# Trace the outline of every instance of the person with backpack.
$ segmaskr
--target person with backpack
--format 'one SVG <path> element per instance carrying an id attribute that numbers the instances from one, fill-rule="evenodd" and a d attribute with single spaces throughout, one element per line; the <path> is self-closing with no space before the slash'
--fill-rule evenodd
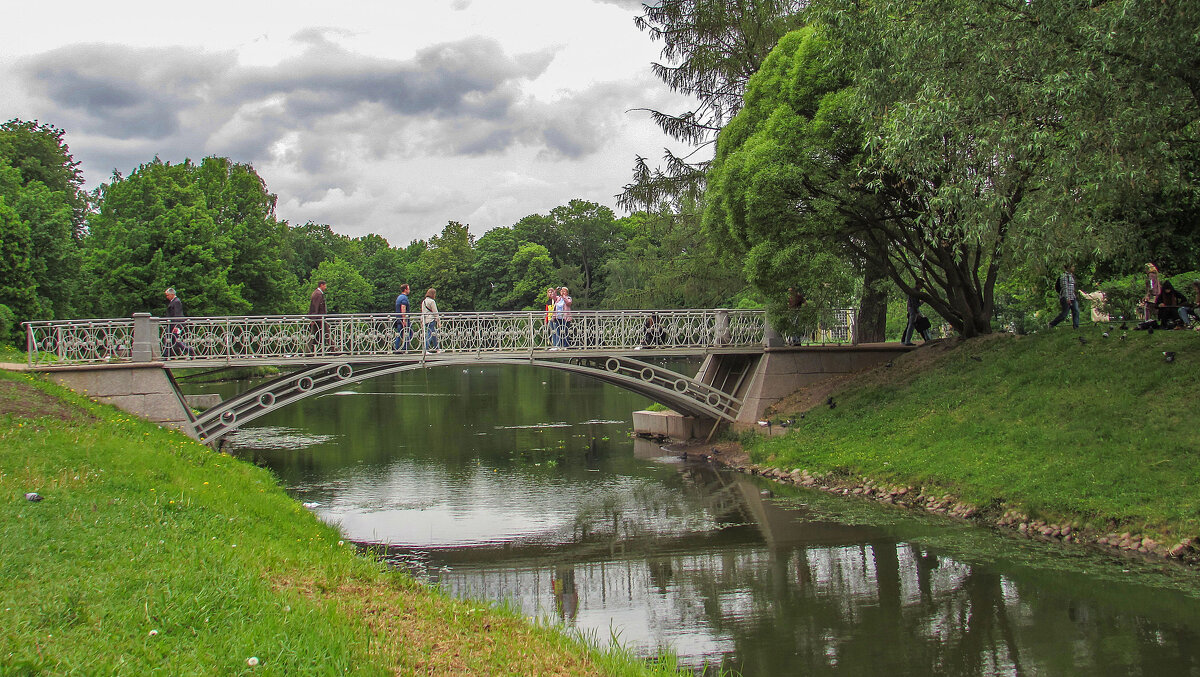
<path id="1" fill-rule="evenodd" d="M 902 336 L 902 346 L 916 346 L 911 340 L 915 331 L 919 332 L 925 342 L 932 340 L 929 330 L 930 326 L 929 320 L 920 313 L 921 300 L 919 294 L 924 285 L 922 279 L 915 280 L 913 291 L 907 295 L 907 324 Z"/>
<path id="2" fill-rule="evenodd" d="M 1080 310 L 1076 285 L 1074 274 L 1075 268 L 1073 264 L 1067 264 L 1056 282 L 1055 287 L 1059 299 L 1061 310 L 1060 314 L 1049 322 L 1049 328 L 1053 328 L 1059 323 L 1064 320 L 1069 312 L 1072 317 L 1072 324 L 1074 329 L 1078 329 Z"/>

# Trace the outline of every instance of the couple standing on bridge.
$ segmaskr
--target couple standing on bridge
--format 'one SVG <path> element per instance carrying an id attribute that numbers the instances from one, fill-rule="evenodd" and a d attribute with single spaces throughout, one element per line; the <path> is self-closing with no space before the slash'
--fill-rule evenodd
<path id="1" fill-rule="evenodd" d="M 394 343 L 394 352 L 408 352 L 411 348 L 411 340 L 413 336 L 410 315 L 410 300 L 408 295 L 410 291 L 410 285 L 403 284 L 395 302 L 395 311 L 398 317 L 395 322 L 395 326 L 397 333 Z M 437 330 L 439 323 L 435 288 L 429 288 L 424 299 L 421 304 L 420 321 L 424 329 L 424 333 L 426 352 L 438 352 Z"/>

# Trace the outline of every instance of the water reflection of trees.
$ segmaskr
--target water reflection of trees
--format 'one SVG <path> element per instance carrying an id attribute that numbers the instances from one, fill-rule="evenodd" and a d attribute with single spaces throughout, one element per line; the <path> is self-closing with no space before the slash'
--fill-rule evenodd
<path id="1" fill-rule="evenodd" d="M 517 598 L 527 609 L 554 610 L 556 616 L 604 635 L 613 617 L 622 619 L 624 641 L 651 651 L 663 646 L 753 675 L 850 673 L 987 675 L 1004 674 L 1146 674 L 1154 667 L 1177 674 L 1200 674 L 1195 618 L 1147 618 L 1088 596 L 1087 591 L 1061 590 L 983 565 L 972 565 L 869 528 L 834 526 L 797 511 L 755 506 L 756 485 L 748 483 L 737 491 L 700 471 L 682 471 L 680 487 L 715 491 L 707 503 L 720 507 L 721 515 L 708 514 L 714 526 L 723 526 L 737 537 L 700 539 L 680 533 L 674 538 L 653 526 L 677 514 L 670 500 L 652 492 L 605 504 L 581 515 L 583 543 L 599 537 L 627 544 L 603 553 L 580 550 L 563 562 L 564 550 L 548 554 L 541 564 L 525 556 L 518 573 L 495 562 L 453 567 L 442 580 L 464 595 Z M 756 514 L 777 531 L 752 537 L 746 530 L 765 527 L 744 522 Z M 627 547 L 653 533 L 662 549 Z M 644 499 L 652 508 L 629 513 L 628 505 Z M 572 594 L 566 598 L 554 586 L 570 579 Z"/>

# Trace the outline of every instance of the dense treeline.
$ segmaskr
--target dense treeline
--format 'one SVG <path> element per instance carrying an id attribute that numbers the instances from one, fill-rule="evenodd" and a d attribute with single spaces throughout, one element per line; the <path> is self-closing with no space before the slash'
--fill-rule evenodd
<path id="1" fill-rule="evenodd" d="M 858 306 L 863 340 L 894 338 L 897 309 L 910 292 L 962 336 L 1039 327 L 1058 309 L 1052 282 L 1064 264 L 1074 264 L 1083 288 L 1103 287 L 1124 315 L 1142 292 L 1139 271 L 1150 261 L 1182 286 L 1200 266 L 1200 35 L 1200 3 L 1119 0 L 1010 3 L 999 0 L 746 0 L 664 0 L 645 7 L 636 24 L 665 46 L 655 74 L 698 104 L 680 115 L 653 111 L 654 121 L 677 139 L 713 153 L 667 154 L 663 168 L 651 169 L 642 157 L 618 201 L 633 213 L 619 218 L 606 206 L 577 200 L 476 236 L 465 223 L 447 222 L 438 235 L 397 247 L 376 235 L 350 239 L 326 224 L 291 225 L 275 217 L 275 197 L 251 166 L 218 156 L 171 165 L 156 158 L 88 193 L 60 129 L 16 119 L 0 127 L 0 325 L 31 318 L 127 314 L 162 309 L 162 289 L 175 285 L 193 315 L 300 312 L 316 279 L 328 280 L 331 312 L 388 310 L 401 283 L 436 288 L 446 310 L 507 310 L 537 307 L 547 285 L 567 285 L 579 308 L 767 305 L 778 326 L 830 306 Z M 800 314 L 787 310 L 788 287 L 798 287 L 810 301 Z"/>
<path id="2" fill-rule="evenodd" d="M 409 283 L 419 295 L 428 287 L 437 287 L 439 305 L 446 310 L 516 310 L 540 307 L 547 286 L 569 286 L 577 308 L 712 306 L 746 303 L 751 295 L 737 269 L 727 270 L 699 236 L 699 222 L 667 212 L 639 212 L 620 219 L 607 207 L 579 199 L 476 237 L 465 223 L 449 222 L 435 236 L 396 247 L 377 234 L 354 238 L 337 233 L 331 225 L 311 223 L 293 226 L 275 215 L 276 197 L 251 166 L 218 156 L 174 164 L 154 158 L 126 176 L 115 174 L 91 194 L 83 192 L 83 179 L 66 143 L 64 131 L 46 124 L 13 120 L 0 127 L 0 302 L 11 335 L 23 320 L 76 317 L 126 317 L 137 311 L 163 312 L 163 289 L 175 287 L 191 315 L 281 314 L 303 312 L 318 279 L 327 280 L 330 313 L 390 311 L 402 283 Z"/>

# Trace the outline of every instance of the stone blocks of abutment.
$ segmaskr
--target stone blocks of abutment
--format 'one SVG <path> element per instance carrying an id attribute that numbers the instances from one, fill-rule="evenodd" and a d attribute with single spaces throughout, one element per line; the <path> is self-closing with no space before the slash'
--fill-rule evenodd
<path id="1" fill-rule="evenodd" d="M 113 405 L 127 412 L 157 423 L 187 431 L 190 418 L 179 395 L 165 370 L 159 365 L 145 365 L 100 365 L 90 368 L 78 368 L 52 372 L 47 376 L 52 380 L 98 401 Z"/>
<path id="2" fill-rule="evenodd" d="M 897 344 L 767 349 L 758 364 L 743 397 L 743 405 L 738 418 L 739 423 L 753 422 L 761 418 L 769 406 L 798 390 L 837 375 L 851 373 L 874 367 L 898 356 L 907 350 Z"/>

